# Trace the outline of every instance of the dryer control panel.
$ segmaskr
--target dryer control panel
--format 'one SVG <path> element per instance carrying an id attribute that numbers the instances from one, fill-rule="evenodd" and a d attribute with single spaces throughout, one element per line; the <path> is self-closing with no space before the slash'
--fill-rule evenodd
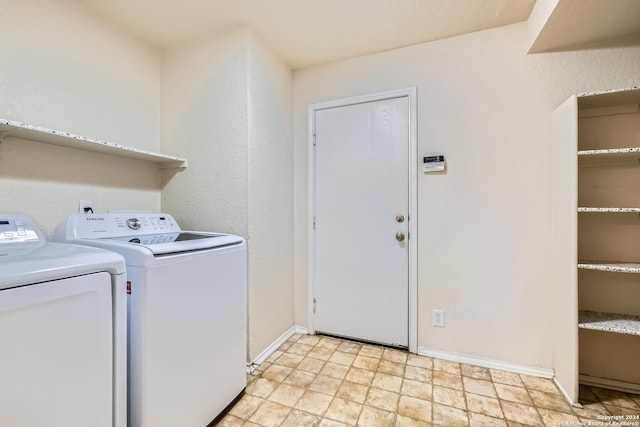
<path id="1" fill-rule="evenodd" d="M 0 214 L 0 244 L 34 242 L 44 242 L 45 240 L 42 234 L 29 217 L 21 215 L 7 214 Z"/>

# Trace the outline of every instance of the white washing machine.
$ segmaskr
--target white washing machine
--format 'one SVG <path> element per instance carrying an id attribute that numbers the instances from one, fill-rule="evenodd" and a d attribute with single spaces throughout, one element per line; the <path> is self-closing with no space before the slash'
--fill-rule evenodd
<path id="1" fill-rule="evenodd" d="M 107 213 L 103 214 L 74 214 L 56 229 L 54 240 L 90 245 L 115 251 L 125 257 L 130 291 L 128 296 L 129 322 L 129 427 L 205 427 L 221 414 L 244 390 L 246 383 L 246 320 L 247 266 L 245 241 L 240 237 L 227 234 L 183 231 L 170 214 Z"/>
<path id="2" fill-rule="evenodd" d="M 0 213 L 0 426 L 15 427 L 53 426 L 58 427 L 126 427 L 126 283 L 124 259 L 119 255 L 105 250 L 58 243 L 48 243 L 29 217 Z"/>

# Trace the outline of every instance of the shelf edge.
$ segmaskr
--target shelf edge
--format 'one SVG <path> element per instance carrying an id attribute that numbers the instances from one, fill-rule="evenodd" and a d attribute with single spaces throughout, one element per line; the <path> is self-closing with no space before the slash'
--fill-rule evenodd
<path id="1" fill-rule="evenodd" d="M 611 313 L 599 312 L 588 310 L 579 310 L 579 328 L 630 335 L 636 335 L 640 336 L 640 316 Z"/>
<path id="2" fill-rule="evenodd" d="M 598 271 L 611 272 L 627 273 L 636 274 L 640 273 L 640 263 L 606 262 L 591 262 L 583 261 L 578 263 L 577 267 L 580 269 L 594 270 Z"/>
<path id="3" fill-rule="evenodd" d="M 584 150 L 580 150 L 576 152 L 579 157 L 587 158 L 590 156 L 596 156 L 619 155 L 625 155 L 640 154 L 640 147 L 629 147 L 627 148 L 620 148 L 604 149 Z"/>
<path id="4" fill-rule="evenodd" d="M 597 207 L 578 207 L 577 210 L 580 213 L 640 213 L 640 207 Z"/>

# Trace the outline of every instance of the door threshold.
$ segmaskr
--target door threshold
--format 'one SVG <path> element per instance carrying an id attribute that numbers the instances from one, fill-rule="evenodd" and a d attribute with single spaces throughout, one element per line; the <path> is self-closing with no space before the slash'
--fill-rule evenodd
<path id="1" fill-rule="evenodd" d="M 407 351 L 408 353 L 408 346 L 405 346 L 397 344 L 390 344 L 373 341 L 354 337 L 335 334 L 319 331 L 315 331 L 315 335 L 316 335 L 343 340 L 351 341 L 357 343 L 363 344 L 374 345 L 380 347 L 393 349 Z"/>

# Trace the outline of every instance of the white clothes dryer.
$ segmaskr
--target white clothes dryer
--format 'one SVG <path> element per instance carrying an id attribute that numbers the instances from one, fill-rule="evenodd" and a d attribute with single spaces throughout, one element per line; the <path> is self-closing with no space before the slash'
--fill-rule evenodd
<path id="1" fill-rule="evenodd" d="M 0 214 L 0 384 L 0 426 L 23 427 L 45 426 L 66 427 L 126 427 L 126 283 L 124 258 L 115 253 L 98 249 L 58 243 L 48 243 L 30 218 L 19 215 Z"/>
<path id="2" fill-rule="evenodd" d="M 73 214 L 55 230 L 54 240 L 94 246 L 115 251 L 125 257 L 130 292 L 128 296 L 129 322 L 129 427 L 204 427 L 211 423 L 243 392 L 246 385 L 247 266 L 246 243 L 241 237 L 218 233 L 183 231 L 170 214 L 106 213 L 102 214 Z"/>

